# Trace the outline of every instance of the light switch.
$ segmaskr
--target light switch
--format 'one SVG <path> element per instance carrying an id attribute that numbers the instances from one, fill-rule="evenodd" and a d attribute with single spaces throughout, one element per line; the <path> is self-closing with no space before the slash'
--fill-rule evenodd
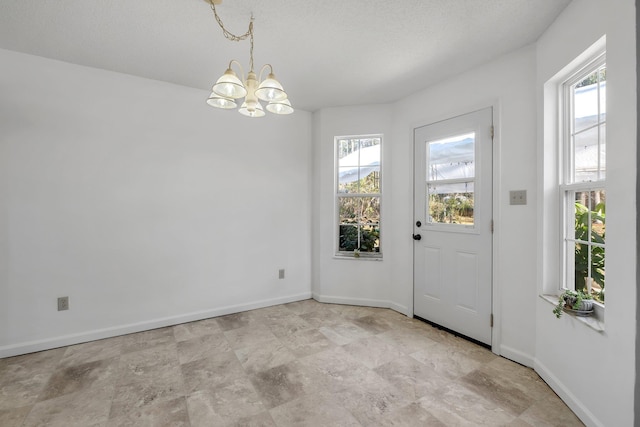
<path id="1" fill-rule="evenodd" d="M 527 201 L 526 190 L 517 190 L 513 191 L 510 191 L 510 205 L 526 205 Z"/>

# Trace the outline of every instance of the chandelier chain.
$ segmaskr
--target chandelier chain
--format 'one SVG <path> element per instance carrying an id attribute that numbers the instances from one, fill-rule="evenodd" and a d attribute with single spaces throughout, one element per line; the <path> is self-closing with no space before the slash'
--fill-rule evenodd
<path id="1" fill-rule="evenodd" d="M 254 19 L 252 15 L 249 25 L 249 28 L 247 32 L 241 35 L 236 35 L 228 31 L 225 27 L 221 19 L 217 13 L 213 0 L 209 0 L 210 5 L 213 12 L 216 20 L 223 32 L 223 34 L 228 40 L 237 42 L 245 40 L 248 38 L 250 39 L 250 71 L 253 71 L 254 67 L 253 55 L 254 45 L 253 23 Z"/>

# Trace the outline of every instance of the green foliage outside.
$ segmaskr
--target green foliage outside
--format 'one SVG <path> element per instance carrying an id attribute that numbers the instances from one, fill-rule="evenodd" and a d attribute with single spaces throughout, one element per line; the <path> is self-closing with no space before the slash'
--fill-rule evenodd
<path id="1" fill-rule="evenodd" d="M 473 193 L 468 192 L 466 193 L 455 193 L 433 194 L 429 194 L 429 214 L 434 222 L 440 223 L 461 224 L 473 224 L 473 220 L 474 202 Z"/>
<path id="2" fill-rule="evenodd" d="M 592 292 L 595 299 L 604 303 L 605 275 L 605 247 L 591 246 L 591 260 L 589 266 L 589 246 L 584 244 L 576 243 L 575 248 L 575 291 L 586 291 L 586 287 L 585 278 L 589 277 L 589 268 L 591 271 L 591 276 L 594 282 L 594 289 Z M 581 203 L 575 202 L 575 238 L 578 240 L 589 241 L 589 233 L 591 237 L 590 241 L 601 244 L 605 244 L 605 233 L 604 228 L 606 216 L 605 213 L 605 202 L 596 204 L 595 210 L 590 212 L 588 208 Z"/>
<path id="3" fill-rule="evenodd" d="M 339 251 L 353 251 L 358 248 L 361 252 L 379 252 L 379 243 L 380 231 L 378 227 L 372 226 L 340 225 L 339 229 Z"/>

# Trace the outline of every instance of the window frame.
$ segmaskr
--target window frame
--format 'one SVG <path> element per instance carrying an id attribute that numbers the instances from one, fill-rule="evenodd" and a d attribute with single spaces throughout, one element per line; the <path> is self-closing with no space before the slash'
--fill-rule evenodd
<path id="1" fill-rule="evenodd" d="M 384 139 L 383 134 L 360 134 L 358 135 L 342 135 L 334 137 L 334 184 L 333 188 L 334 196 L 334 224 L 333 228 L 334 242 L 334 256 L 338 258 L 366 259 L 381 260 L 383 257 L 383 233 L 382 228 L 383 206 L 383 182 L 384 178 L 383 169 L 383 143 Z M 379 147 L 380 145 L 379 176 L 378 193 L 341 193 L 339 190 L 339 174 L 340 170 L 339 161 L 339 144 L 341 140 L 353 140 L 374 139 L 376 138 L 380 140 Z M 348 251 L 340 250 L 340 199 L 346 197 L 354 198 L 359 197 L 377 197 L 379 201 L 379 221 L 378 226 L 380 243 L 378 252 L 359 252 L 356 257 L 355 251 Z M 359 162 L 358 167 L 362 167 Z M 360 220 L 357 225 L 361 225 Z"/>
<path id="2" fill-rule="evenodd" d="M 601 190 L 607 193 L 606 176 L 606 162 L 604 179 L 600 175 L 600 149 L 598 155 L 598 178 L 594 180 L 575 182 L 575 160 L 573 155 L 575 142 L 574 121 L 574 100 L 573 93 L 576 84 L 583 80 L 591 74 L 606 66 L 606 48 L 599 50 L 577 66 L 567 79 L 561 81 L 558 88 L 560 113 L 559 123 L 558 164 L 559 171 L 558 176 L 559 181 L 558 185 L 560 238 L 559 240 L 561 260 L 559 283 L 559 294 L 565 290 L 575 290 L 575 281 L 569 281 L 571 277 L 575 278 L 573 271 L 569 271 L 569 264 L 572 259 L 575 266 L 574 253 L 569 253 L 568 244 L 572 241 L 574 249 L 576 243 L 586 244 L 591 252 L 592 247 L 606 247 L 606 245 L 591 241 L 591 221 L 589 221 L 589 241 L 585 242 L 575 237 L 575 211 L 570 207 L 575 205 L 576 193 L 584 192 L 589 193 Z M 607 119 L 601 120 L 601 111 L 599 107 L 597 123 L 580 131 L 586 131 L 595 127 L 599 128 L 607 123 Z M 593 301 L 597 305 L 604 309 L 604 303 Z M 598 141 L 602 140 L 598 131 Z M 594 208 L 589 206 L 589 212 Z M 600 94 L 597 101 L 600 103 Z"/>

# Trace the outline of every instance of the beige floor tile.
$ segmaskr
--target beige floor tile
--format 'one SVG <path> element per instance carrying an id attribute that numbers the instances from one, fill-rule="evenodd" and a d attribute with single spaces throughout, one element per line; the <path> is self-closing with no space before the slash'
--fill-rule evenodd
<path id="1" fill-rule="evenodd" d="M 326 336 L 326 337 L 337 345 L 344 345 L 362 338 L 364 338 L 372 335 L 371 333 L 361 328 L 350 322 L 343 322 L 345 323 L 340 323 L 333 326 L 325 327 L 320 327 L 319 331 Z"/>
<path id="2" fill-rule="evenodd" d="M 249 417 L 264 413 L 266 409 L 251 383 L 248 379 L 238 379 L 229 383 L 220 385 L 214 389 L 202 390 L 196 392 L 186 397 L 192 426 L 205 426 L 231 424 L 236 424 Z"/>
<path id="3" fill-rule="evenodd" d="M 185 341 L 204 336 L 221 332 L 221 329 L 216 318 L 211 318 L 173 326 L 173 332 L 176 342 Z"/>
<path id="4" fill-rule="evenodd" d="M 433 415 L 420 406 L 419 404 L 415 402 L 401 408 L 393 410 L 376 419 L 373 424 L 379 427 L 415 427 L 419 426 L 434 427 L 446 427 L 446 425 L 439 420 Z"/>
<path id="5" fill-rule="evenodd" d="M 287 336 L 281 337 L 280 340 L 298 357 L 302 357 L 318 353 L 334 347 L 336 345 L 329 340 L 317 329 L 313 328 L 295 332 Z"/>
<path id="6" fill-rule="evenodd" d="M 74 393 L 91 387 L 102 388 L 108 387 L 112 388 L 115 386 L 118 372 L 119 361 L 116 357 L 111 359 L 100 360 L 73 366 L 59 368 L 54 371 L 47 384 L 40 394 L 37 400 L 42 401 L 59 397 L 70 393 Z"/>
<path id="7" fill-rule="evenodd" d="M 524 411 L 519 417 L 520 420 L 536 427 L 580 427 L 584 425 L 568 407 L 566 404 L 556 397 L 550 397 L 535 403 Z"/>
<path id="8" fill-rule="evenodd" d="M 394 328 L 394 322 L 383 317 L 373 314 L 374 315 L 369 315 L 352 320 L 352 323 L 361 328 L 373 334 L 377 334 L 391 330 Z"/>
<path id="9" fill-rule="evenodd" d="M 231 348 L 226 338 L 222 332 L 217 332 L 215 333 L 201 336 L 178 342 L 177 347 L 178 357 L 181 364 L 182 364 L 208 357 L 212 354 L 230 352 Z"/>
<path id="10" fill-rule="evenodd" d="M 484 364 L 468 356 L 463 352 L 454 347 L 445 345 L 434 341 L 429 340 L 430 344 L 428 349 L 413 353 L 409 356 L 428 366 L 444 377 L 451 379 L 456 379 L 471 372 Z"/>
<path id="11" fill-rule="evenodd" d="M 196 391 L 209 389 L 234 380 L 234 379 L 246 377 L 246 374 L 236 356 L 233 352 L 227 352 L 223 353 L 215 353 L 206 358 L 200 359 L 180 365 L 187 393 L 190 394 Z"/>
<path id="12" fill-rule="evenodd" d="M 387 331 L 377 335 L 378 337 L 396 347 L 400 351 L 407 355 L 425 350 L 432 346 L 434 341 L 430 339 L 424 329 L 410 328 L 400 328 Z"/>
<path id="13" fill-rule="evenodd" d="M 391 412 L 409 404 L 413 399 L 408 398 L 404 393 L 372 371 L 366 371 L 365 374 L 354 377 L 348 377 L 342 390 L 334 394 L 345 408 L 349 410 L 358 421 L 363 425 L 375 425 L 378 419 L 385 416 Z"/>
<path id="14" fill-rule="evenodd" d="M 312 299 L 305 300 L 284 304 L 283 307 L 289 310 L 295 314 L 301 315 L 302 314 L 309 313 L 317 311 L 323 311 L 327 310 L 327 305 L 318 302 Z"/>
<path id="15" fill-rule="evenodd" d="M 113 358 L 120 356 L 122 351 L 122 337 L 114 337 L 75 345 L 68 347 L 60 363 L 60 366 L 67 367 Z"/>
<path id="16" fill-rule="evenodd" d="M 351 412 L 344 408 L 341 401 L 328 395 L 304 395 L 270 410 L 270 414 L 278 427 L 317 427 L 322 426 L 359 427 L 361 425 Z"/>
<path id="17" fill-rule="evenodd" d="M 177 348 L 175 343 L 157 346 L 122 355 L 119 360 L 119 374 L 118 379 L 119 383 L 125 383 L 131 381 L 140 376 L 150 375 L 156 372 L 162 372 L 163 369 L 178 366 L 179 362 Z"/>
<path id="18" fill-rule="evenodd" d="M 266 370 L 296 360 L 296 355 L 284 344 L 278 339 L 262 342 L 235 350 L 236 355 L 246 372 L 250 373 L 254 373 Z"/>
<path id="19" fill-rule="evenodd" d="M 375 336 L 371 336 L 353 342 L 343 346 L 344 350 L 354 358 L 367 367 L 372 369 L 387 363 L 403 356 L 404 354 L 398 350 L 392 345 Z"/>
<path id="20" fill-rule="evenodd" d="M 274 335 L 279 338 L 283 338 L 297 332 L 307 330 L 312 328 L 311 325 L 299 316 L 295 315 L 291 315 L 288 317 L 280 317 L 267 320 L 267 324 Z"/>
<path id="21" fill-rule="evenodd" d="M 234 421 L 225 424 L 225 427 L 277 427 L 270 414 L 270 413 L 265 411 L 265 412 L 251 416 L 242 418 L 236 421 Z"/>
<path id="22" fill-rule="evenodd" d="M 422 398 L 418 402 L 423 408 L 433 415 L 447 426 L 495 426 L 504 425 L 514 421 L 516 417 L 480 395 L 460 384 L 454 382 L 442 388 L 431 392 Z"/>
<path id="23" fill-rule="evenodd" d="M 36 353 L 1 359 L 0 370 L 0 410 L 19 408 L 30 405 L 36 402 L 41 391 L 42 391 L 65 352 L 67 348 L 60 348 Z"/>
<path id="24" fill-rule="evenodd" d="M 215 318 L 222 331 L 229 331 L 251 325 L 254 325 L 263 323 L 265 319 L 259 310 L 249 311 L 236 313 Z"/>
<path id="25" fill-rule="evenodd" d="M 118 415 L 113 413 L 107 424 L 108 427 L 188 427 L 191 425 L 184 396 L 174 399 L 160 402 L 154 405 L 148 405 L 126 414 Z"/>
<path id="26" fill-rule="evenodd" d="M 176 342 L 172 331 L 174 330 L 170 327 L 162 328 L 126 335 L 122 337 L 122 354 L 143 350 L 157 346 L 160 346 Z"/>
<path id="27" fill-rule="evenodd" d="M 235 349 L 246 347 L 250 345 L 255 345 L 264 342 L 273 340 L 277 338 L 266 324 L 262 323 L 261 324 L 251 325 L 233 329 L 229 331 L 225 331 L 224 334 L 231 347 Z"/>
<path id="28" fill-rule="evenodd" d="M 373 369 L 376 373 L 393 385 L 399 390 L 408 398 L 412 400 L 416 400 L 450 383 L 449 379 L 439 374 L 432 368 L 423 364 L 408 356 L 403 356 Z"/>
<path id="29" fill-rule="evenodd" d="M 50 427 L 85 427 L 105 424 L 108 418 L 114 389 L 110 388 L 90 388 L 70 394 L 66 394 L 60 397 L 39 402 L 33 406 L 23 423 L 23 427 L 39 427 L 43 426 Z"/>
<path id="30" fill-rule="evenodd" d="M 294 362 L 289 364 L 277 366 L 277 367 L 250 375 L 250 379 L 261 400 L 266 407 L 270 409 L 278 406 L 300 397 L 304 394 L 306 385 L 310 384 L 310 380 L 304 371 L 297 363 Z"/>
<path id="31" fill-rule="evenodd" d="M 23 423 L 32 406 L 24 406 L 26 407 L 8 409 L 4 410 L 0 410 L 0 426 L 5 427 L 20 427 Z"/>

